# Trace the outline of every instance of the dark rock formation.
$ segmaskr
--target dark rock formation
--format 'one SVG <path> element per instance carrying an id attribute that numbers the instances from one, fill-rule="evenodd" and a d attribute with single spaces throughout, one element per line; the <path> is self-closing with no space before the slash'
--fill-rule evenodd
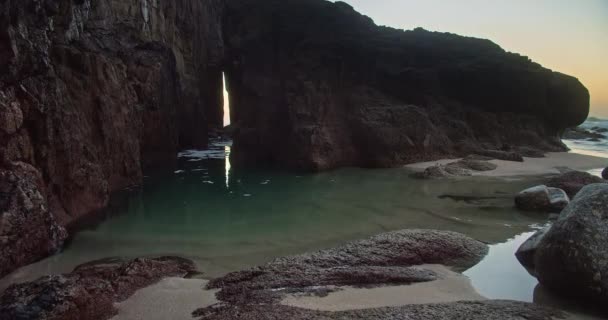
<path id="1" fill-rule="evenodd" d="M 515 255 L 518 260 L 526 269 L 532 276 L 536 277 L 535 259 L 536 251 L 541 241 L 546 234 L 550 230 L 550 226 L 546 226 L 546 227 L 538 231 L 523 243 L 518 249 L 515 254 Z"/>
<path id="2" fill-rule="evenodd" d="M 559 139 L 559 132 L 585 121 L 589 108 L 589 92 L 574 78 L 548 70 L 524 57 L 506 52 L 490 41 L 420 30 L 404 31 L 376 26 L 371 19 L 358 13 L 345 3 L 316 0 L 229 0 L 227 4 L 225 27 L 227 58 L 227 76 L 235 133 L 234 163 L 275 165 L 310 170 L 318 170 L 347 165 L 370 167 L 386 167 L 425 160 L 463 156 L 481 149 L 501 150 L 506 146 L 527 146 L 546 151 L 565 151 Z"/>
<path id="3" fill-rule="evenodd" d="M 607 183 L 602 179 L 592 175 L 586 172 L 572 171 L 568 171 L 558 176 L 550 179 L 546 184 L 547 186 L 564 190 L 570 198 L 574 198 L 581 189 L 587 185 L 591 184 L 602 183 Z"/>
<path id="4" fill-rule="evenodd" d="M 23 163 L 12 163 L 0 168 L 0 278 L 16 268 L 36 261 L 56 252 L 61 246 L 67 235 L 65 229 L 59 225 L 51 211 L 49 211 L 44 184 L 38 171 L 30 165 Z"/>
<path id="5" fill-rule="evenodd" d="M 570 200 L 569 196 L 562 189 L 548 187 L 543 185 L 527 189 L 519 193 L 515 198 L 515 203 L 518 209 L 529 211 L 547 212 L 558 213 L 560 212 L 569 204 Z"/>
<path id="6" fill-rule="evenodd" d="M 268 264 L 245 271 L 235 272 L 209 282 L 209 288 L 222 289 L 217 295 L 222 301 L 238 304 L 265 303 L 279 301 L 285 293 L 323 291 L 332 290 L 326 286 L 347 285 L 361 286 L 366 285 L 405 284 L 435 280 L 435 274 L 431 271 L 411 267 L 423 264 L 442 264 L 464 270 L 478 263 L 487 253 L 487 245 L 457 233 L 427 230 L 405 230 L 382 234 L 368 239 L 352 242 L 337 248 L 320 251 L 313 253 L 276 259 Z M 318 290 L 310 288 L 324 286 Z"/>
<path id="7" fill-rule="evenodd" d="M 603 179 L 608 180 L 608 167 L 606 168 L 602 171 L 602 175 Z"/>
<path id="8" fill-rule="evenodd" d="M 434 276 L 418 264 L 445 264 L 463 270 L 478 262 L 487 253 L 487 246 L 458 233 L 423 230 L 405 230 L 379 235 L 366 240 L 353 242 L 337 248 L 297 256 L 281 258 L 263 266 L 246 271 L 236 272 L 212 281 L 208 287 L 222 289 L 217 295 L 222 303 L 195 311 L 194 316 L 203 319 L 303 319 L 459 319 L 549 319 L 553 316 L 561 316 L 561 312 L 526 303 L 509 301 L 488 301 L 414 305 L 340 312 L 325 312 L 280 305 L 282 298 L 287 294 L 326 294 L 341 285 L 366 286 L 379 286 L 432 280 Z"/>
<path id="9" fill-rule="evenodd" d="M 64 275 L 44 277 L 32 282 L 14 285 L 8 288 L 0 298 L 0 320 L 21 320 L 32 319 L 45 320 L 108 319 L 117 312 L 112 304 L 126 299 L 139 289 L 155 283 L 164 277 L 175 276 L 184 276 L 194 270 L 194 264 L 184 259 L 171 257 L 164 257 L 155 259 L 138 259 L 128 262 L 124 262 L 111 260 L 94 262 L 79 266 L 73 272 Z"/>
<path id="10" fill-rule="evenodd" d="M 608 274 L 608 221 L 608 184 L 594 184 L 584 187 L 566 209 L 561 213 L 560 217 L 546 233 L 539 240 L 534 253 L 534 272 L 542 285 L 560 294 L 588 299 L 597 303 L 604 308 L 608 297 L 608 278 L 604 275 Z"/>
<path id="11" fill-rule="evenodd" d="M 89 1 L 5 0 L 0 6 L 0 160 L 7 162 L 19 161 L 30 164 L 37 169 L 44 182 L 40 190 L 49 202 L 45 210 L 51 210 L 61 225 L 66 225 L 84 215 L 104 207 L 112 191 L 141 183 L 142 169 L 171 168 L 176 161 L 176 153 L 180 147 L 203 146 L 207 144 L 207 125 L 213 126 L 222 115 L 213 114 L 221 104 L 221 64 L 223 56 L 221 24 L 222 1 L 162 0 Z M 25 252 L 11 264 L 2 264 L 2 272 L 41 257 L 41 252 Z M 29 245 L 34 246 L 37 240 L 41 251 L 48 251 L 46 237 L 31 237 Z M 0 229 L 0 237 L 13 237 L 4 229 Z M 40 220 L 22 223 L 36 228 Z M 21 248 L 12 246 L 4 251 L 18 252 Z M 0 261 L 14 258 L 0 256 Z"/>
<path id="12" fill-rule="evenodd" d="M 342 2 L 333 3 L 321 0 L 205 0 L 135 0 L 113 1 L 70 0 L 4 0 L 0 6 L 0 159 L 4 162 L 24 162 L 36 167 L 43 179 L 50 209 L 61 225 L 67 225 L 82 216 L 106 206 L 110 192 L 141 183 L 142 171 L 173 166 L 178 148 L 205 146 L 208 131 L 222 128 L 221 69 L 226 69 L 234 127 L 234 163 L 260 164 L 310 170 L 330 169 L 340 166 L 388 167 L 411 162 L 477 153 L 519 161 L 518 147 L 547 151 L 566 150 L 557 137 L 564 128 L 579 125 L 588 115 L 589 93 L 575 78 L 547 70 L 523 56 L 508 53 L 489 41 L 419 30 L 403 31 L 378 26 Z"/>
<path id="13" fill-rule="evenodd" d="M 218 307 L 205 309 L 195 312 L 195 316 L 207 320 L 248 320 L 271 319 L 310 320 L 341 320 L 345 319 L 358 320 L 383 320 L 416 319 L 450 320 L 455 319 L 480 320 L 517 320 L 521 319 L 534 320 L 548 320 L 565 315 L 561 312 L 529 303 L 510 301 L 479 301 L 477 302 L 461 302 L 441 304 L 433 304 L 411 305 L 406 306 L 336 312 L 325 312 L 279 305 L 259 305 L 253 304 L 236 307 L 223 305 Z"/>

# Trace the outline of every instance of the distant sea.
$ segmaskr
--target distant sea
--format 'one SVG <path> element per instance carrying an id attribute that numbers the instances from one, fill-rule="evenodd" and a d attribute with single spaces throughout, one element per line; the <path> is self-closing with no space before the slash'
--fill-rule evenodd
<path id="1" fill-rule="evenodd" d="M 608 158 L 608 136 L 608 132 L 601 133 L 606 137 L 597 140 L 599 141 L 584 140 L 572 140 L 566 139 L 562 141 L 571 149 L 571 152 L 582 154 Z M 580 127 L 586 130 L 596 132 L 598 128 L 608 129 L 608 119 L 604 119 L 595 117 L 590 117 Z M 600 175 L 601 169 L 591 170 L 590 172 L 596 175 Z M 608 159 L 607 160 L 607 166 L 608 164 Z"/>

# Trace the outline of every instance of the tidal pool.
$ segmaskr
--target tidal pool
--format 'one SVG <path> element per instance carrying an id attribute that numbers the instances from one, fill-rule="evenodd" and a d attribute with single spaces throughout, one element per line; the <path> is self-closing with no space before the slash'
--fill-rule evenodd
<path id="1" fill-rule="evenodd" d="M 17 271 L 3 280 L 4 286 L 10 282 L 29 280 L 45 274 L 68 272 L 78 264 L 108 257 L 130 257 L 156 255 L 178 255 L 194 260 L 207 277 L 214 277 L 261 263 L 282 255 L 295 254 L 327 247 L 383 232 L 408 228 L 421 228 L 451 230 L 467 234 L 491 245 L 490 254 L 481 264 L 465 273 L 482 295 L 491 298 L 504 298 L 531 301 L 536 282 L 517 262 L 513 254 L 519 245 L 533 230 L 546 223 L 547 216 L 518 212 L 513 205 L 513 194 L 538 183 L 538 178 L 504 179 L 476 177 L 453 180 L 420 180 L 411 178 L 407 169 L 359 169 L 351 168 L 311 175 L 261 170 L 238 171 L 231 168 L 227 156 L 231 146 L 226 143 L 219 143 L 209 152 L 187 151 L 180 154 L 180 168 L 173 173 L 147 177 L 142 188 L 117 194 L 99 222 L 78 232 L 61 253 Z"/>

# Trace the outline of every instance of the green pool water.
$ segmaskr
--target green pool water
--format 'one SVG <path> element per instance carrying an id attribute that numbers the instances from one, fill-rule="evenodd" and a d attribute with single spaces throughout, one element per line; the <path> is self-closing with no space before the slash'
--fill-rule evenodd
<path id="1" fill-rule="evenodd" d="M 237 171 L 231 168 L 227 156 L 231 147 L 220 144 L 214 151 L 205 153 L 185 152 L 180 159 L 180 168 L 176 173 L 148 176 L 140 189 L 123 192 L 115 197 L 101 222 L 78 232 L 62 253 L 21 269 L 4 279 L 3 283 L 27 280 L 45 274 L 68 272 L 76 265 L 101 258 L 164 255 L 177 255 L 193 259 L 206 276 L 212 277 L 262 263 L 278 256 L 301 253 L 331 246 L 383 232 L 407 228 L 427 228 L 458 231 L 491 244 L 490 254 L 482 263 L 467 272 L 476 288 L 485 296 L 531 301 L 536 282 L 517 262 L 513 254 L 517 247 L 533 230 L 546 222 L 546 216 L 523 214 L 513 207 L 513 194 L 538 182 L 531 178 L 510 180 L 475 177 L 458 180 L 418 180 L 410 177 L 411 172 L 404 168 L 375 170 L 350 168 L 310 175 L 260 170 Z"/>

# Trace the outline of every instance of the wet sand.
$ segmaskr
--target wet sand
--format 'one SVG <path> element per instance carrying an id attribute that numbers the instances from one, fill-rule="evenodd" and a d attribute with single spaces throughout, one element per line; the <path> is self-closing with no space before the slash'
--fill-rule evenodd
<path id="1" fill-rule="evenodd" d="M 193 320 L 192 312 L 198 308 L 210 306 L 218 302 L 215 296 L 216 290 L 205 290 L 208 281 L 199 279 L 165 278 L 156 284 L 138 291 L 128 299 L 116 305 L 119 312 L 112 320 L 164 320 L 168 319 L 177 320 Z"/>
<path id="2" fill-rule="evenodd" d="M 545 158 L 524 158 L 524 162 L 518 162 L 498 160 L 489 161 L 498 165 L 496 170 L 484 172 L 473 172 L 473 175 L 479 176 L 498 177 L 539 176 L 544 175 L 559 174 L 566 168 L 581 171 L 586 171 L 601 168 L 608 166 L 608 158 L 599 157 L 574 153 L 569 153 L 562 152 L 558 153 L 548 153 Z M 438 164 L 446 164 L 459 160 L 457 159 L 446 159 L 437 161 L 418 163 L 405 166 L 415 171 L 421 171 L 431 166 Z"/>
<path id="3" fill-rule="evenodd" d="M 369 288 L 341 287 L 339 291 L 331 292 L 327 297 L 292 295 L 283 300 L 282 304 L 290 306 L 323 311 L 341 311 L 385 307 L 393 307 L 414 304 L 444 303 L 448 302 L 485 300 L 485 298 L 476 292 L 468 278 L 462 274 L 454 272 L 441 265 L 422 265 L 417 268 L 432 270 L 437 273 L 440 279 L 433 281 L 406 285 Z"/>

